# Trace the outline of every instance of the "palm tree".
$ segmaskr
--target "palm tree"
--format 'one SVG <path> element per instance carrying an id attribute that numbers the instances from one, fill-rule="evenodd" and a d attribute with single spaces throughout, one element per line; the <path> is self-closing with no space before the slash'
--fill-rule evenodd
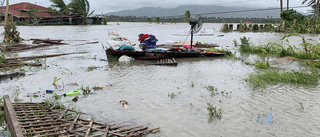
<path id="1" fill-rule="evenodd" d="M 186 10 L 184 16 L 186 22 L 189 22 L 191 15 L 189 10 Z"/>
<path id="2" fill-rule="evenodd" d="M 282 13 L 283 9 L 283 0 L 280 0 L 280 10 L 281 12 L 279 13 Z M 278 1 L 279 1 L 279 0 L 278 0 Z"/>
<path id="3" fill-rule="evenodd" d="M 316 6 L 314 7 L 315 11 L 315 16 L 318 17 L 319 15 L 319 8 L 320 4 L 319 6 L 319 0 L 304 0 L 302 3 L 302 5 L 305 4 L 308 6 Z"/>
<path id="4" fill-rule="evenodd" d="M 289 10 L 289 0 L 287 0 L 287 10 Z"/>
<path id="5" fill-rule="evenodd" d="M 68 4 L 68 8 L 69 7 L 72 14 L 78 17 L 79 17 L 83 18 L 82 23 L 82 24 L 86 24 L 87 22 L 87 17 L 88 17 L 93 14 L 94 11 L 91 11 L 90 13 L 90 5 L 88 0 L 72 0 L 71 3 Z"/>
<path id="6" fill-rule="evenodd" d="M 70 14 L 70 10 L 68 6 L 67 6 L 63 0 L 50 0 L 50 2 L 54 4 L 50 5 L 55 8 L 60 9 L 58 11 L 63 14 L 65 15 L 69 15 Z"/>

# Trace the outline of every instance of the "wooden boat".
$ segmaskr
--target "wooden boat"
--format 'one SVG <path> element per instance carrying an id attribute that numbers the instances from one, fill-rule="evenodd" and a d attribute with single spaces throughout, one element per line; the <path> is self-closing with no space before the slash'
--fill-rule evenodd
<path id="1" fill-rule="evenodd" d="M 230 52 L 219 52 L 221 53 L 213 52 L 203 52 L 205 51 L 199 52 L 196 51 L 192 52 L 188 52 L 170 51 L 128 51 L 124 50 L 124 51 L 119 50 L 115 50 L 110 48 L 104 51 L 107 53 L 105 54 L 117 57 L 119 57 L 123 55 L 126 55 L 133 58 L 138 59 L 152 60 L 168 58 L 185 58 L 204 57 L 218 57 L 230 54 Z"/>

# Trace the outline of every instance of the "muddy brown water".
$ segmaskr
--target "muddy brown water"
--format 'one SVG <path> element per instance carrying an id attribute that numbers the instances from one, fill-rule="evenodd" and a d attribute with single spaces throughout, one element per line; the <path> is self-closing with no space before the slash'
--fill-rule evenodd
<path id="1" fill-rule="evenodd" d="M 89 52 L 84 54 L 75 54 L 38 60 L 48 67 L 21 67 L 20 71 L 25 71 L 26 76 L 0 81 L 1 96 L 8 94 L 13 99 L 17 91 L 22 96 L 39 91 L 44 94 L 47 89 L 55 90 L 54 93 L 61 94 L 84 87 L 90 87 L 108 85 L 112 86 L 96 91 L 92 90 L 92 94 L 87 97 L 80 95 L 77 104 L 71 101 L 73 97 L 64 97 L 59 101 L 67 105 L 71 105 L 84 112 L 94 115 L 97 120 L 120 124 L 145 125 L 152 127 L 161 127 L 160 131 L 146 136 L 167 137 L 188 137 L 199 136 L 203 137 L 220 136 L 276 136 L 280 137 L 287 136 L 320 136 L 319 86 L 308 87 L 303 85 L 281 84 L 269 86 L 262 91 L 253 89 L 243 80 L 251 73 L 260 71 L 237 60 L 229 59 L 225 57 L 211 58 L 176 59 L 178 63 L 177 67 L 145 65 L 147 62 L 137 60 L 127 65 L 116 65 L 109 63 L 101 45 L 106 45 L 109 40 L 108 31 L 112 30 L 126 37 L 134 43 L 138 43 L 138 33 L 153 33 L 159 40 L 158 44 L 168 40 L 183 41 L 191 39 L 184 36 L 178 36 L 172 34 L 184 34 L 188 33 L 190 26 L 186 24 L 168 24 L 126 23 L 110 23 L 106 26 L 19 26 L 18 30 L 24 39 L 38 38 L 62 39 L 71 45 L 62 45 L 36 49 L 23 52 L 6 54 L 6 57 L 12 57 L 58 53 L 81 52 Z M 251 42 L 258 45 L 270 42 L 279 42 L 283 34 L 271 33 L 219 33 L 222 24 L 204 24 L 201 33 L 212 34 L 215 36 L 195 36 L 194 40 L 211 43 L 215 43 L 226 49 L 236 51 L 233 42 L 234 38 L 239 42 L 239 38 L 243 36 L 249 37 Z M 207 103 L 222 109 L 222 119 L 208 117 Z M 274 65 L 290 69 L 304 67 L 301 62 L 275 62 Z M 212 97 L 206 86 L 214 86 L 219 92 L 224 91 L 230 94 L 218 94 Z M 249 61 L 253 61 L 260 58 L 253 55 L 237 55 L 241 58 Z M 23 100 L 36 102 L 52 96 L 46 94 L 46 97 L 30 98 L 25 96 Z M 308 41 L 317 42 L 320 37 L 316 35 L 306 35 Z M 301 39 L 295 37 L 289 39 L 291 44 L 300 45 Z M 128 109 L 124 109 L 119 102 L 121 100 L 128 100 Z M 100 43 L 77 46 L 79 44 L 98 40 Z M 62 78 L 56 82 L 56 87 L 52 85 L 54 77 Z M 13 70 L 3 68 L 1 73 L 8 73 Z M 272 113 L 272 122 L 268 123 L 267 116 Z M 172 98 L 167 95 L 172 93 L 176 95 Z M 88 70 L 91 66 L 97 67 L 96 69 Z M 224 35 L 222 38 L 217 35 Z"/>

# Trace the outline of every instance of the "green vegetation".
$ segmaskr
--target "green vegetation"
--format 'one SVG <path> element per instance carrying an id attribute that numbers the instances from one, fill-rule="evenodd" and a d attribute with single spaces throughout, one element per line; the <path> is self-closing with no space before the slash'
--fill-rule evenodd
<path id="1" fill-rule="evenodd" d="M 272 85 L 280 83 L 291 83 L 295 84 L 308 85 L 308 86 L 313 85 L 318 85 L 319 83 L 320 74 L 319 74 L 318 70 L 314 69 L 312 69 L 311 72 L 308 72 L 304 70 L 302 71 L 297 71 L 293 70 L 289 71 L 283 70 L 268 70 L 261 73 L 255 74 L 250 74 L 248 78 L 245 79 L 245 81 L 251 84 L 254 89 L 259 88 L 265 88 L 267 84 L 269 85 L 273 84 Z"/>
<path id="2" fill-rule="evenodd" d="M 176 96 L 175 93 L 168 93 L 168 97 L 170 97 L 172 99 Z"/>
<path id="3" fill-rule="evenodd" d="M 5 115 L 4 110 L 0 109 L 0 125 L 4 130 L 6 125 L 5 122 Z M 2 96 L 0 99 L 0 105 L 4 105 L 3 98 Z"/>
<path id="4" fill-rule="evenodd" d="M 206 51 L 211 52 L 221 53 L 224 52 L 228 52 L 232 53 L 230 51 L 222 49 L 217 49 L 213 47 L 209 47 L 211 48 L 206 49 Z"/>
<path id="5" fill-rule="evenodd" d="M 159 24 L 160 22 L 160 17 L 156 17 L 155 19 L 155 23 Z"/>
<path id="6" fill-rule="evenodd" d="M 10 19 L 9 24 L 8 22 L 7 26 L 4 27 L 5 30 L 3 34 L 4 36 L 4 40 L 2 40 L 6 43 L 12 43 L 19 42 L 21 39 L 20 34 L 21 33 L 17 31 L 17 27 L 16 23 L 11 20 L 13 19 Z"/>
<path id="7" fill-rule="evenodd" d="M 309 43 L 306 41 L 304 36 L 297 34 L 287 34 L 282 37 L 281 40 L 286 40 L 287 44 L 283 45 L 271 42 L 264 46 L 255 46 L 251 44 L 250 45 L 249 38 L 243 37 L 240 38 L 241 43 L 239 45 L 235 39 L 234 43 L 237 48 L 239 48 L 240 52 L 251 53 L 258 53 L 265 57 L 266 61 L 264 62 L 260 61 L 256 61 L 253 65 L 259 68 L 267 68 L 270 66 L 269 62 L 270 56 L 275 56 L 280 57 L 289 56 L 302 59 L 310 59 L 310 63 L 309 64 L 316 66 L 316 65 L 320 66 L 320 63 L 316 62 L 313 61 L 320 58 L 320 44 L 313 44 Z M 295 47 L 294 45 L 290 45 L 290 44 L 287 38 L 289 38 L 290 37 L 298 37 L 302 39 L 302 44 L 301 42 L 300 47 Z"/>
<path id="8" fill-rule="evenodd" d="M 213 86 L 207 86 L 206 88 L 210 93 L 212 97 L 216 95 L 217 94 L 218 94 L 217 90 L 218 89 Z"/>
<path id="9" fill-rule="evenodd" d="M 269 43 L 264 46 L 255 46 L 249 43 L 249 38 L 244 37 L 240 38 L 241 43 L 239 45 L 235 40 L 234 42 L 236 47 L 243 53 L 253 53 L 263 55 L 265 62 L 258 60 L 254 63 L 246 63 L 254 66 L 261 69 L 266 69 L 270 67 L 269 60 L 270 56 L 280 57 L 289 56 L 302 59 L 307 59 L 306 64 L 314 68 L 320 66 L 320 62 L 314 60 L 320 59 L 320 44 L 311 44 L 306 41 L 304 36 L 297 34 L 288 34 L 283 36 L 281 40 L 286 40 L 285 45 L 274 43 Z M 315 85 L 319 84 L 319 77 L 320 75 L 317 69 L 305 70 L 267 70 L 263 72 L 256 74 L 254 73 L 249 75 L 249 77 L 245 79 L 253 88 L 265 88 L 267 84 L 287 83 L 309 85 Z M 298 47 L 290 44 L 288 40 L 289 37 L 297 37 L 301 38 L 302 42 Z"/>
<path id="10" fill-rule="evenodd" d="M 4 55 L 5 54 L 0 54 L 0 65 L 5 64 L 3 63 L 7 63 L 7 61 Z"/>
<path id="11" fill-rule="evenodd" d="M 219 118 L 217 119 L 221 119 L 222 113 L 222 109 L 220 108 L 221 109 L 217 109 L 216 105 L 214 108 L 212 104 L 208 103 L 207 104 L 207 109 L 209 113 L 209 116 Z"/>
<path id="12" fill-rule="evenodd" d="M 209 91 L 212 97 L 218 94 L 224 95 L 222 96 L 228 95 L 232 93 L 232 91 L 228 92 L 224 91 L 220 91 L 219 93 L 218 88 L 216 88 L 213 86 L 206 86 L 205 89 L 206 87 L 207 91 Z"/>
<path id="13" fill-rule="evenodd" d="M 87 18 L 92 15 L 94 11 L 91 11 L 90 13 L 90 4 L 88 0 L 70 0 L 72 1 L 68 4 L 67 4 L 62 0 L 50 0 L 51 3 L 54 3 L 51 6 L 57 9 L 58 9 L 59 14 L 66 15 L 70 15 L 77 18 L 81 25 L 82 24 L 87 24 Z"/>
<path id="14" fill-rule="evenodd" d="M 56 101 L 61 99 L 62 96 L 55 93 L 54 92 L 53 97 Z"/>
<path id="15" fill-rule="evenodd" d="M 56 85 L 56 82 L 60 80 L 61 78 L 54 77 L 54 79 L 52 85 Z"/>
<path id="16" fill-rule="evenodd" d="M 185 22 L 189 22 L 189 21 L 191 17 L 190 11 L 188 10 L 186 10 L 184 16 L 184 20 Z"/>

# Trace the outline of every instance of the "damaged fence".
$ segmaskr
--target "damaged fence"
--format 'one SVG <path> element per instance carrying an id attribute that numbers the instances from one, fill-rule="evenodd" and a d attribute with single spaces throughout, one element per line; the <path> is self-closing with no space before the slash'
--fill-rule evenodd
<path id="1" fill-rule="evenodd" d="M 4 95 L 4 110 L 7 123 L 12 137 L 24 137 L 35 136 L 39 137 L 56 136 L 63 136 L 92 137 L 105 136 L 103 137 L 112 136 L 125 137 L 136 136 L 140 136 L 153 131 L 160 129 L 160 127 L 154 128 L 150 128 L 146 126 L 137 126 L 133 127 L 122 125 L 111 124 L 95 121 L 93 117 L 83 113 L 75 111 L 69 107 L 64 107 L 58 104 L 54 105 L 49 104 L 44 102 L 40 103 L 11 103 L 8 95 Z M 88 116 L 90 117 L 88 120 Z"/>

